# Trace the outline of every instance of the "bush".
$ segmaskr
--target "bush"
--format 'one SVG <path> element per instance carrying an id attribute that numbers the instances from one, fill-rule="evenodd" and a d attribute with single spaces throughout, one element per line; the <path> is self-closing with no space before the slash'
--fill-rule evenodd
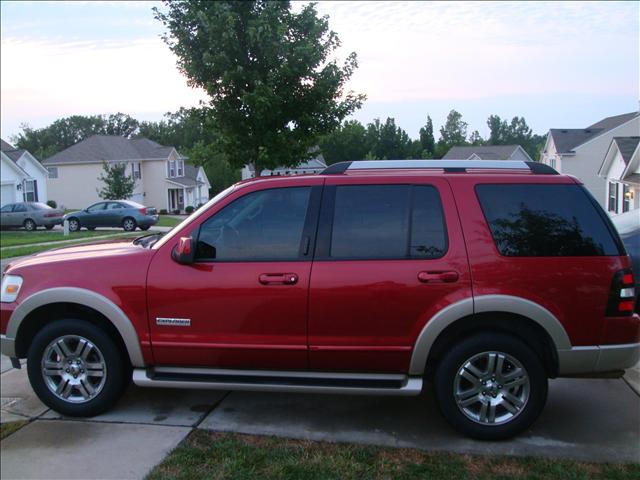
<path id="1" fill-rule="evenodd" d="M 186 214 L 192 214 L 194 210 L 194 207 L 192 206 L 187 206 L 185 209 Z"/>
<path id="2" fill-rule="evenodd" d="M 165 209 L 161 209 L 159 212 L 159 214 L 164 215 L 168 214 L 168 211 Z"/>
<path id="3" fill-rule="evenodd" d="M 57 202 L 53 200 L 49 200 L 45 203 L 47 203 L 47 205 L 54 209 L 57 208 Z"/>
<path id="4" fill-rule="evenodd" d="M 180 214 L 180 210 L 178 209 L 176 209 L 172 211 L 173 214 L 178 215 Z"/>

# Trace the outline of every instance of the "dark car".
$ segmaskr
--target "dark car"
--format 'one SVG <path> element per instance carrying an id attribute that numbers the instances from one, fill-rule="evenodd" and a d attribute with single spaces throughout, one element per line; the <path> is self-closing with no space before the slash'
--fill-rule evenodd
<path id="1" fill-rule="evenodd" d="M 55 209 L 43 203 L 37 202 L 20 202 L 4 205 L 0 210 L 0 224 L 2 228 L 23 227 L 28 231 L 34 231 L 39 226 L 43 226 L 47 229 L 51 229 L 56 225 L 62 224 L 64 212 L 60 209 Z"/>
<path id="2" fill-rule="evenodd" d="M 69 231 L 79 231 L 82 227 L 92 230 L 98 227 L 121 227 L 126 231 L 133 231 L 137 228 L 143 230 L 147 230 L 158 222 L 158 215 L 156 209 L 151 207 L 147 207 L 129 200 L 111 200 L 96 203 L 83 210 L 70 213 L 64 216 L 64 220 L 69 220 Z"/>

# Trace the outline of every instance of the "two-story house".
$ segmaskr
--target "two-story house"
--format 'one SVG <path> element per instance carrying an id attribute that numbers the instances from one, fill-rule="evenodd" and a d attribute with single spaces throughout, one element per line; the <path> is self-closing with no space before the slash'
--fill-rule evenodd
<path id="1" fill-rule="evenodd" d="M 47 202 L 47 171 L 36 158 L 26 150 L 16 148 L 3 140 L 0 140 L 0 206 L 12 203 L 25 201 L 34 202 Z"/>
<path id="2" fill-rule="evenodd" d="M 196 207 L 208 200 L 210 184 L 203 168 L 193 166 L 171 146 L 164 146 L 145 138 L 128 139 L 120 136 L 94 135 L 48 158 L 42 162 L 48 171 L 47 184 L 50 198 L 69 208 L 83 208 L 100 200 L 98 192 L 104 185 L 99 179 L 104 172 L 103 163 L 117 163 L 126 165 L 126 170 L 136 181 L 134 192 L 130 199 L 146 205 L 170 211 L 178 210 L 183 211 L 188 206 Z"/>
<path id="3" fill-rule="evenodd" d="M 618 214 L 640 209 L 640 136 L 632 136 L 628 137 L 614 137 L 608 149 L 598 173 L 607 181 L 607 211 L 613 216 Z M 636 219 L 640 225 L 640 214 Z"/>
<path id="4" fill-rule="evenodd" d="M 608 117 L 585 128 L 579 129 L 550 129 L 540 161 L 554 168 L 561 173 L 573 175 L 582 181 L 604 209 L 608 208 L 609 202 L 609 195 L 607 179 L 598 174 L 600 168 L 614 137 L 620 137 L 637 136 L 640 131 L 640 112 L 633 112 L 625 114 Z"/>

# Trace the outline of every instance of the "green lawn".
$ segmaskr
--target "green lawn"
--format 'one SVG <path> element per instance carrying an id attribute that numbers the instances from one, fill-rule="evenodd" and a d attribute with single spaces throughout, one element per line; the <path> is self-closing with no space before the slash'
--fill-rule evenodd
<path id="1" fill-rule="evenodd" d="M 16 421 L 14 422 L 9 422 L 0 424 L 0 439 L 4 439 L 13 433 L 21 428 L 29 422 L 27 421 Z"/>
<path id="2" fill-rule="evenodd" d="M 32 246 L 28 246 L 6 249 L 0 249 L 0 257 L 3 259 L 29 255 L 57 248 L 61 248 L 69 246 L 74 246 L 86 243 L 92 243 L 90 238 L 79 238 L 76 242 L 66 243 L 53 242 L 46 245 Z M 130 233 L 122 233 L 108 238 L 95 240 L 97 242 L 116 240 L 127 238 L 135 238 L 144 235 L 144 232 L 134 232 Z M 71 236 L 67 239 L 72 239 L 76 237 Z M 108 234 L 110 232 L 101 232 L 104 234 Z"/>
<path id="3" fill-rule="evenodd" d="M 414 449 L 386 448 L 346 444 L 335 444 L 209 432 L 197 430 L 191 434 L 160 464 L 148 475 L 147 480 L 216 478 L 233 479 L 357 479 L 527 479 L 609 479 L 628 480 L 640 478 L 640 464 L 621 465 L 597 464 L 535 458 L 484 456 L 426 452 Z"/>
<path id="4" fill-rule="evenodd" d="M 161 215 L 160 214 L 158 224 L 157 222 L 156 226 L 171 227 L 173 227 L 182 221 L 182 219 L 178 219 L 170 217 L 166 215 Z"/>
<path id="5" fill-rule="evenodd" d="M 101 236 L 119 233 L 116 231 L 109 231 L 103 230 L 74 232 L 65 237 L 62 231 L 47 231 L 39 230 L 35 232 L 15 231 L 4 231 L 0 232 L 0 248 L 12 246 L 23 245 L 45 242 L 51 242 L 69 240 L 88 238 L 96 236 Z"/>

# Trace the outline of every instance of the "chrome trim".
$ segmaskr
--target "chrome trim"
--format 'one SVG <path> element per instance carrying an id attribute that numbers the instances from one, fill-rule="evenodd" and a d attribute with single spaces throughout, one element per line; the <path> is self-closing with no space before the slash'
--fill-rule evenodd
<path id="1" fill-rule="evenodd" d="M 176 326 L 187 327 L 191 326 L 191 319 L 181 318 L 174 318 L 156 317 L 156 324 L 159 326 Z"/>
<path id="2" fill-rule="evenodd" d="M 273 371 L 257 370 L 235 370 L 194 368 L 162 367 L 151 370 L 136 368 L 133 372 L 133 380 L 136 385 L 143 387 L 203 389 L 250 391 L 313 393 L 342 394 L 384 395 L 393 396 L 415 396 L 421 394 L 423 382 L 422 377 L 409 377 L 405 375 L 387 374 L 376 374 L 305 372 Z M 404 382 L 401 388 L 380 388 L 292 385 L 286 382 L 280 383 L 259 384 L 236 382 L 177 381 L 173 380 L 155 380 L 148 375 L 153 372 L 164 373 L 191 374 L 195 373 L 204 374 L 239 375 L 280 377 L 284 380 L 294 378 L 343 379 L 366 380 L 399 380 Z"/>
<path id="3" fill-rule="evenodd" d="M 5 335 L 0 335 L 0 353 L 9 357 L 15 357 L 15 338 L 10 338 Z"/>
<path id="4" fill-rule="evenodd" d="M 531 168 L 523 161 L 501 161 L 479 160 L 467 160 L 462 159 L 458 160 L 395 160 L 353 161 L 346 170 L 375 169 L 435 169 L 456 168 L 479 169 L 522 169 L 529 172 Z"/>
<path id="5" fill-rule="evenodd" d="M 49 304 L 62 302 L 82 305 L 92 308 L 106 317 L 118 331 L 122 338 L 130 358 L 133 367 L 141 367 L 145 365 L 139 340 L 136 331 L 131 322 L 121 309 L 109 299 L 93 291 L 74 287 L 59 287 L 40 291 L 28 297 L 19 304 L 11 315 L 5 337 L 16 339 L 22 320 L 31 312 L 37 308 Z"/>

